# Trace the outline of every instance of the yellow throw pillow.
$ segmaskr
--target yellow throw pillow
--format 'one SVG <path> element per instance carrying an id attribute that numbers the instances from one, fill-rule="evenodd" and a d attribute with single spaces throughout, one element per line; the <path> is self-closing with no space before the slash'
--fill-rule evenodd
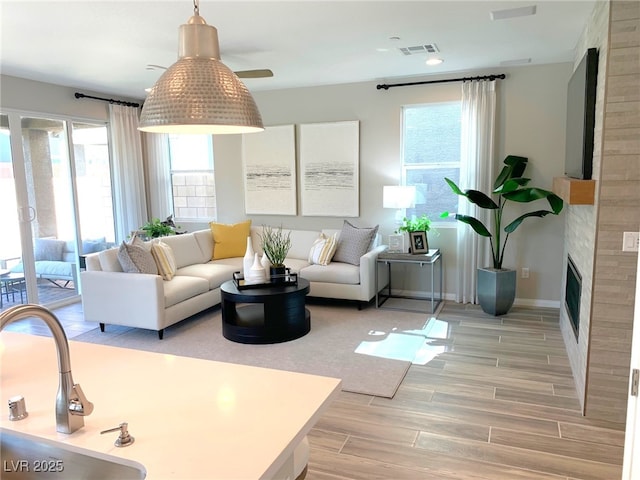
<path id="1" fill-rule="evenodd" d="M 212 260 L 236 257 L 243 257 L 246 250 L 247 238 L 250 234 L 251 220 L 234 224 L 225 224 L 210 222 L 210 228 L 212 233 L 214 244 L 212 255 Z"/>
<path id="2" fill-rule="evenodd" d="M 160 240 L 151 244 L 151 254 L 156 264 L 159 274 L 162 276 L 163 280 L 169 281 L 173 278 L 177 270 L 175 258 L 173 251 L 170 246 Z"/>

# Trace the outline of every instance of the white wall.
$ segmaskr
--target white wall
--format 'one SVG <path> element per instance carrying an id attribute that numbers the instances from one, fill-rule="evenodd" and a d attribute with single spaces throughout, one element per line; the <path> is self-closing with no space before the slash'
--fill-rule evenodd
<path id="1" fill-rule="evenodd" d="M 398 184 L 400 176 L 400 110 L 403 105 L 460 99 L 460 83 L 448 83 L 377 90 L 375 82 L 254 93 L 266 125 L 296 124 L 350 120 L 360 120 L 360 218 L 350 220 L 360 226 L 380 224 L 380 232 L 385 236 L 393 231 L 395 211 L 382 209 L 382 186 Z M 500 162 L 508 153 L 530 157 L 529 173 L 535 186 L 551 189 L 552 177 L 563 174 L 566 85 L 573 67 L 569 63 L 540 66 L 532 66 L 450 75 L 442 78 L 506 72 L 507 78 L 498 84 L 498 108 L 497 151 Z M 559 306 L 564 227 L 563 218 L 547 218 L 522 225 L 511 238 L 505 265 L 513 268 L 530 267 L 530 279 L 518 281 L 517 303 L 547 306 Z M 0 77 L 0 106 L 42 112 L 72 114 L 87 118 L 106 119 L 106 104 L 87 100 L 75 100 L 72 89 L 7 77 Z M 216 136 L 214 140 L 218 211 L 220 222 L 231 223 L 245 219 L 240 136 Z M 445 269 L 445 293 L 453 294 L 455 287 L 453 273 L 457 267 L 455 255 L 455 228 L 439 228 L 440 236 L 429 235 L 430 246 L 443 249 Z M 340 228 L 343 218 L 250 216 L 255 224 L 275 224 L 298 229 Z M 204 225 L 184 225 L 189 231 Z"/>
<path id="2" fill-rule="evenodd" d="M 381 233 L 385 236 L 392 233 L 394 211 L 382 209 L 382 186 L 398 184 L 400 176 L 401 106 L 460 99 L 461 83 L 450 83 L 394 88 L 387 91 L 376 89 L 375 82 L 254 93 L 254 97 L 261 111 L 265 125 L 297 124 L 349 120 L 360 120 L 360 218 L 351 220 L 359 226 L 379 224 Z M 532 185 L 551 189 L 552 177 L 563 175 L 566 96 L 566 85 L 572 69 L 571 63 L 535 67 L 504 69 L 494 72 L 472 72 L 467 75 L 505 72 L 508 78 L 498 84 L 498 126 L 497 151 L 500 162 L 508 153 L 529 157 L 528 175 L 532 178 Z M 518 279 L 517 303 L 559 306 L 564 225 L 563 218 L 547 217 L 543 219 L 531 219 L 511 236 L 505 265 L 513 268 L 530 267 L 530 279 Z M 232 223 L 245 217 L 241 164 L 241 142 L 239 137 L 215 137 L 215 146 L 219 220 Z M 452 294 L 455 289 L 453 273 L 457 267 L 455 255 L 455 228 L 439 228 L 439 236 L 429 235 L 430 247 L 442 248 L 445 265 L 445 292 Z M 254 223 L 281 224 L 286 227 L 313 229 L 320 225 L 330 228 L 340 228 L 343 218 L 286 217 L 252 216 Z"/>

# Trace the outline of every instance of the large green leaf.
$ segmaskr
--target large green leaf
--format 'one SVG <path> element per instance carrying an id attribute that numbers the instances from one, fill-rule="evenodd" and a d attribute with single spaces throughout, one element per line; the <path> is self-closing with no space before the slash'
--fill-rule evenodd
<path id="1" fill-rule="evenodd" d="M 549 214 L 552 214 L 553 212 L 546 210 L 537 210 L 539 211 L 529 212 L 524 214 L 517 218 L 504 228 L 504 232 L 511 233 L 516 230 L 519 225 L 528 217 L 539 217 L 541 218 Z"/>
<path id="2" fill-rule="evenodd" d="M 482 192 L 475 190 L 465 190 L 464 196 L 471 202 L 477 205 L 482 208 L 489 209 L 498 209 L 499 207 L 492 199 Z"/>
<path id="3" fill-rule="evenodd" d="M 487 237 L 492 237 L 492 235 L 484 225 L 482 222 L 473 217 L 461 214 L 455 214 L 456 220 L 471 226 L 475 232 L 482 236 Z"/>
<path id="4" fill-rule="evenodd" d="M 467 198 L 472 203 L 477 205 L 482 208 L 489 209 L 498 209 L 499 207 L 492 199 L 482 192 L 475 190 L 468 190 L 464 192 L 451 180 L 449 178 L 445 178 L 445 180 L 455 194 L 463 196 Z"/>
<path id="5" fill-rule="evenodd" d="M 551 192 L 546 190 L 534 187 L 524 188 L 503 194 L 504 198 L 517 202 L 526 203 L 546 198 L 554 214 L 558 214 L 563 208 L 563 202 L 558 196 Z"/>
<path id="6" fill-rule="evenodd" d="M 494 194 L 502 195 L 502 194 L 517 190 L 519 188 L 526 185 L 530 182 L 530 178 L 518 178 L 514 179 L 510 179 L 508 180 L 493 191 Z"/>
<path id="7" fill-rule="evenodd" d="M 526 169 L 528 158 L 512 155 L 508 155 L 503 162 L 505 165 L 496 179 L 494 183 L 494 190 L 498 188 L 506 182 L 507 180 L 521 177 Z"/>

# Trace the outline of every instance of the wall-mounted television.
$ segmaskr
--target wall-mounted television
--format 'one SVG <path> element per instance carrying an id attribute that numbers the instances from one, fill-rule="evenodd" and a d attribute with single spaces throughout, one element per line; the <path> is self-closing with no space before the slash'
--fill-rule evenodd
<path id="1" fill-rule="evenodd" d="M 565 161 L 565 174 L 569 177 L 588 180 L 592 177 L 596 97 L 598 61 L 598 52 L 596 48 L 589 48 L 581 60 L 570 79 L 567 90 L 566 146 Z"/>

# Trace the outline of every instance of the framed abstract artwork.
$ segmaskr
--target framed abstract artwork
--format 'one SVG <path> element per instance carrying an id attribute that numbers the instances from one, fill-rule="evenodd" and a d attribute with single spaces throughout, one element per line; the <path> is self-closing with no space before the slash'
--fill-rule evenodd
<path id="1" fill-rule="evenodd" d="M 354 121 L 307 124 L 299 125 L 300 183 L 301 212 L 303 216 L 359 217 L 359 121 Z"/>
<path id="2" fill-rule="evenodd" d="M 263 132 L 246 134 L 242 134 L 242 152 L 244 183 L 245 213 L 250 214 L 281 215 L 297 215 L 295 136 L 295 125 L 283 125 L 279 126 L 266 127 Z"/>

